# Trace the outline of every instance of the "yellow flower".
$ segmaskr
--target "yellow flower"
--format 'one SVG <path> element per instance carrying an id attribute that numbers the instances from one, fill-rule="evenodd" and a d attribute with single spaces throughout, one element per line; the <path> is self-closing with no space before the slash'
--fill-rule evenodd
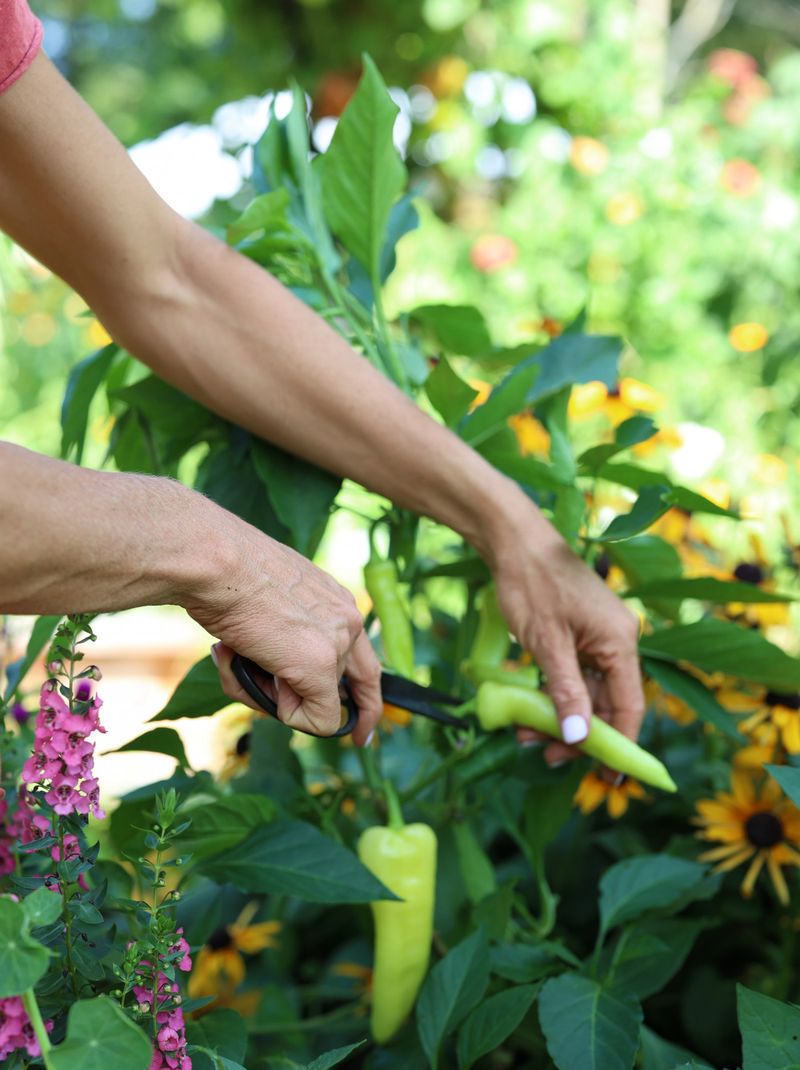
<path id="1" fill-rule="evenodd" d="M 380 723 L 380 727 L 384 730 L 391 732 L 394 727 L 407 727 L 412 721 L 412 714 L 407 710 L 389 703 L 384 703 L 383 708 L 383 714 Z"/>
<path id="2" fill-rule="evenodd" d="M 524 412 L 511 417 L 508 421 L 509 425 L 514 431 L 523 456 L 528 456 L 532 454 L 547 455 L 550 445 L 550 435 L 541 423 L 530 413 Z"/>
<path id="3" fill-rule="evenodd" d="M 485 402 L 491 394 L 493 388 L 491 383 L 477 379 L 469 379 L 469 384 L 477 393 L 470 405 L 469 410 L 471 412 Z"/>
<path id="4" fill-rule="evenodd" d="M 715 872 L 729 871 L 744 863 L 750 862 L 741 887 L 742 896 L 751 897 L 757 877 L 765 864 L 777 896 L 785 906 L 789 901 L 789 893 L 782 866 L 800 866 L 800 813 L 789 800 L 785 798 L 776 782 L 768 778 L 758 792 L 754 774 L 745 770 L 733 770 L 731 777 L 731 792 L 718 792 L 714 798 L 699 800 L 696 805 L 698 815 L 691 822 L 699 827 L 697 837 L 720 844 L 698 856 L 700 861 L 716 863 Z"/>
<path id="5" fill-rule="evenodd" d="M 605 802 L 609 815 L 615 820 L 626 813 L 631 799 L 648 799 L 647 795 L 639 782 L 625 775 L 619 785 L 607 783 L 597 772 L 589 771 L 582 779 L 575 793 L 573 800 L 583 814 L 589 814 Z"/>
<path id="6" fill-rule="evenodd" d="M 683 726 L 692 723 L 696 720 L 696 714 L 685 702 L 673 695 L 667 693 L 653 680 L 648 679 L 645 683 L 645 695 L 648 705 L 652 706 L 658 714 L 664 714 Z"/>
<path id="7" fill-rule="evenodd" d="M 644 211 L 644 203 L 639 195 L 630 191 L 623 191 L 612 196 L 607 203 L 605 209 L 606 218 L 613 224 L 620 226 L 627 226 L 638 220 Z"/>
<path id="8" fill-rule="evenodd" d="M 763 348 L 769 339 L 768 331 L 762 324 L 755 322 L 746 322 L 735 325 L 728 333 L 728 339 L 732 347 L 739 352 L 746 353 L 753 352 Z"/>
<path id="9" fill-rule="evenodd" d="M 260 715 L 244 706 L 238 706 L 220 717 L 220 733 L 222 746 L 224 750 L 224 761 L 219 776 L 220 782 L 225 783 L 247 771 L 249 767 L 253 723 Z"/>
<path id="10" fill-rule="evenodd" d="M 588 416 L 602 409 L 608 395 L 607 387 L 601 381 L 591 381 L 586 383 L 576 385 L 573 389 L 569 400 L 568 415 L 573 420 Z"/>
<path id="11" fill-rule="evenodd" d="M 649 439 L 634 445 L 631 451 L 638 457 L 649 456 L 659 448 L 665 448 L 669 450 L 675 450 L 683 446 L 683 437 L 677 428 L 663 427 Z"/>
<path id="12" fill-rule="evenodd" d="M 282 928 L 280 921 L 272 921 L 250 924 L 260 905 L 254 902 L 246 906 L 234 923 L 216 930 L 196 956 L 188 985 L 188 993 L 191 998 L 216 997 L 214 1003 L 201 1008 L 204 1014 L 216 1006 L 231 1006 L 233 1000 L 237 997 L 236 990 L 245 979 L 246 969 L 244 954 L 253 955 L 267 948 L 276 946 L 275 938 Z"/>
<path id="13" fill-rule="evenodd" d="M 571 144 L 570 161 L 575 170 L 585 175 L 594 176 L 603 173 L 608 166 L 610 159 L 609 149 L 602 143 L 594 138 L 586 137 L 575 137 Z"/>
<path id="14" fill-rule="evenodd" d="M 764 690 L 758 709 L 739 724 L 740 729 L 751 737 L 755 743 L 764 746 L 771 746 L 779 740 L 789 754 L 800 754 L 800 693 L 784 693 L 771 690 Z"/>

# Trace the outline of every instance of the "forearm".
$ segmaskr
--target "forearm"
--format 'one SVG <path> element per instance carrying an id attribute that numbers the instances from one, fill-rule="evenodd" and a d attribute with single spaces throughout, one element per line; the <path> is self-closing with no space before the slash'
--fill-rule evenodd
<path id="1" fill-rule="evenodd" d="M 165 378 L 211 408 L 262 437 L 343 476 L 350 477 L 408 509 L 433 517 L 462 533 L 481 553 L 488 553 L 487 518 L 500 518 L 517 506 L 533 512 L 517 488 L 449 430 L 437 424 L 268 273 L 191 224 L 184 225 L 178 239 L 178 275 L 166 295 L 147 311 L 122 305 L 101 313 L 110 329 L 132 351 Z"/>
<path id="2" fill-rule="evenodd" d="M 56 613 L 115 610 L 150 604 L 191 602 L 204 581 L 200 571 L 215 547 L 205 542 L 202 556 L 191 551 L 203 537 L 204 516 L 212 511 L 226 515 L 201 496 L 167 480 L 135 475 L 94 472 L 41 456 L 10 444 L 0 442 L 0 501 L 4 502 L 0 533 L 0 613 Z"/>

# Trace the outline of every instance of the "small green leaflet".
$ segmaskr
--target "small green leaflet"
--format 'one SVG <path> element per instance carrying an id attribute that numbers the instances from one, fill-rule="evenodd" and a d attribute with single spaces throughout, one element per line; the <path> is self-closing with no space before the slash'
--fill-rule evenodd
<path id="1" fill-rule="evenodd" d="M 669 490 L 667 486 L 657 485 L 643 488 L 629 513 L 620 515 L 614 518 L 603 533 L 596 538 L 598 542 L 612 542 L 626 540 L 641 533 L 667 512 L 670 506 L 665 497 Z"/>
<path id="2" fill-rule="evenodd" d="M 539 989 L 538 985 L 528 984 L 509 989 L 491 996 L 471 1012 L 459 1030 L 457 1050 L 460 1070 L 469 1070 L 482 1056 L 496 1051 L 506 1038 L 517 1029 L 530 1008 Z"/>

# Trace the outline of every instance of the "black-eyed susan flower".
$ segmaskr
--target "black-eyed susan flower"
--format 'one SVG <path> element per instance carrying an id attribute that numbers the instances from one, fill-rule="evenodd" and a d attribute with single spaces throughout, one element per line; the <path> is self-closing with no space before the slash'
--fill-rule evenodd
<path id="1" fill-rule="evenodd" d="M 647 702 L 658 714 L 662 714 L 682 725 L 692 724 L 696 719 L 696 714 L 684 701 L 675 696 L 664 691 L 657 682 L 649 678 L 645 683 L 645 695 Z"/>
<path id="2" fill-rule="evenodd" d="M 589 771 L 582 779 L 574 795 L 573 800 L 583 814 L 589 814 L 605 803 L 610 816 L 616 820 L 627 812 L 631 800 L 648 798 L 641 784 L 633 778 L 623 775 L 620 783 L 607 783 L 596 771 Z"/>
<path id="3" fill-rule="evenodd" d="M 699 800 L 696 805 L 697 815 L 691 822 L 699 827 L 696 835 L 701 839 L 720 844 L 698 856 L 700 861 L 716 863 L 714 872 L 725 872 L 749 862 L 741 887 L 742 896 L 749 897 L 752 893 L 757 879 L 765 864 L 776 894 L 785 906 L 789 901 L 789 893 L 782 866 L 800 866 L 800 811 L 783 795 L 776 781 L 768 778 L 758 789 L 756 774 L 746 770 L 733 770 L 731 777 L 731 792 L 718 792 L 714 798 Z"/>
<path id="4" fill-rule="evenodd" d="M 765 746 L 774 746 L 778 741 L 789 754 L 800 754 L 800 692 L 780 692 L 772 690 L 764 690 L 759 698 L 757 709 L 739 724 L 740 729 L 751 737 L 755 743 Z"/>
<path id="5" fill-rule="evenodd" d="M 282 927 L 280 922 L 274 920 L 251 924 L 259 908 L 259 904 L 254 902 L 247 905 L 235 921 L 214 931 L 194 959 L 194 966 L 188 984 L 188 991 L 191 998 L 215 997 L 215 1003 L 209 1006 L 232 1006 L 232 1002 L 237 996 L 236 990 L 246 978 L 246 962 L 243 955 L 254 955 L 267 948 L 276 946 L 276 938 Z"/>
<path id="6" fill-rule="evenodd" d="M 544 456 L 548 454 L 550 446 L 550 435 L 541 422 L 528 412 L 523 412 L 509 418 L 508 423 L 514 432 L 522 454 L 526 456 L 535 455 Z"/>

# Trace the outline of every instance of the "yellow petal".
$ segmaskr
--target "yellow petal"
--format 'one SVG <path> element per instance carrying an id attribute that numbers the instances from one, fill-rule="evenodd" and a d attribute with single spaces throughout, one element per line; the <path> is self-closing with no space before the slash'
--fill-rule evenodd
<path id="1" fill-rule="evenodd" d="M 759 851 L 754 858 L 741 885 L 741 893 L 745 898 L 749 898 L 752 894 L 755 882 L 763 866 L 766 856 L 763 851 Z"/>
<path id="2" fill-rule="evenodd" d="M 795 754 L 800 752 L 800 716 L 797 711 L 791 711 L 791 715 L 783 726 L 781 735 L 784 746 L 789 753 Z"/>
<path id="3" fill-rule="evenodd" d="M 733 869 L 752 856 L 755 850 L 753 846 L 748 844 L 747 846 L 742 848 L 738 853 L 732 855 L 728 858 L 718 864 L 714 869 L 718 872 L 725 872 Z"/>
<path id="4" fill-rule="evenodd" d="M 783 873 L 779 864 L 772 852 L 768 852 L 767 863 L 768 871 L 777 895 L 780 901 L 784 905 L 788 905 L 789 901 L 789 895 L 788 888 Z"/>
<path id="5" fill-rule="evenodd" d="M 756 800 L 755 790 L 752 776 L 744 771 L 736 770 L 732 772 L 731 779 L 732 794 L 736 802 L 741 806 L 747 808 L 753 805 Z"/>
<path id="6" fill-rule="evenodd" d="M 728 844 L 710 850 L 703 853 L 699 856 L 699 861 L 706 862 L 714 862 L 731 856 L 737 853 L 743 849 L 740 842 L 735 844 Z"/>
<path id="7" fill-rule="evenodd" d="M 621 787 L 619 788 L 612 788 L 607 799 L 607 807 L 609 815 L 614 819 L 621 817 L 628 810 L 628 796 Z"/>
<path id="8" fill-rule="evenodd" d="M 281 929 L 281 923 L 276 921 L 268 921 L 240 929 L 232 928 L 232 934 L 236 948 L 245 953 L 254 954 L 266 948 L 274 946 L 276 942 L 274 938 Z"/>

